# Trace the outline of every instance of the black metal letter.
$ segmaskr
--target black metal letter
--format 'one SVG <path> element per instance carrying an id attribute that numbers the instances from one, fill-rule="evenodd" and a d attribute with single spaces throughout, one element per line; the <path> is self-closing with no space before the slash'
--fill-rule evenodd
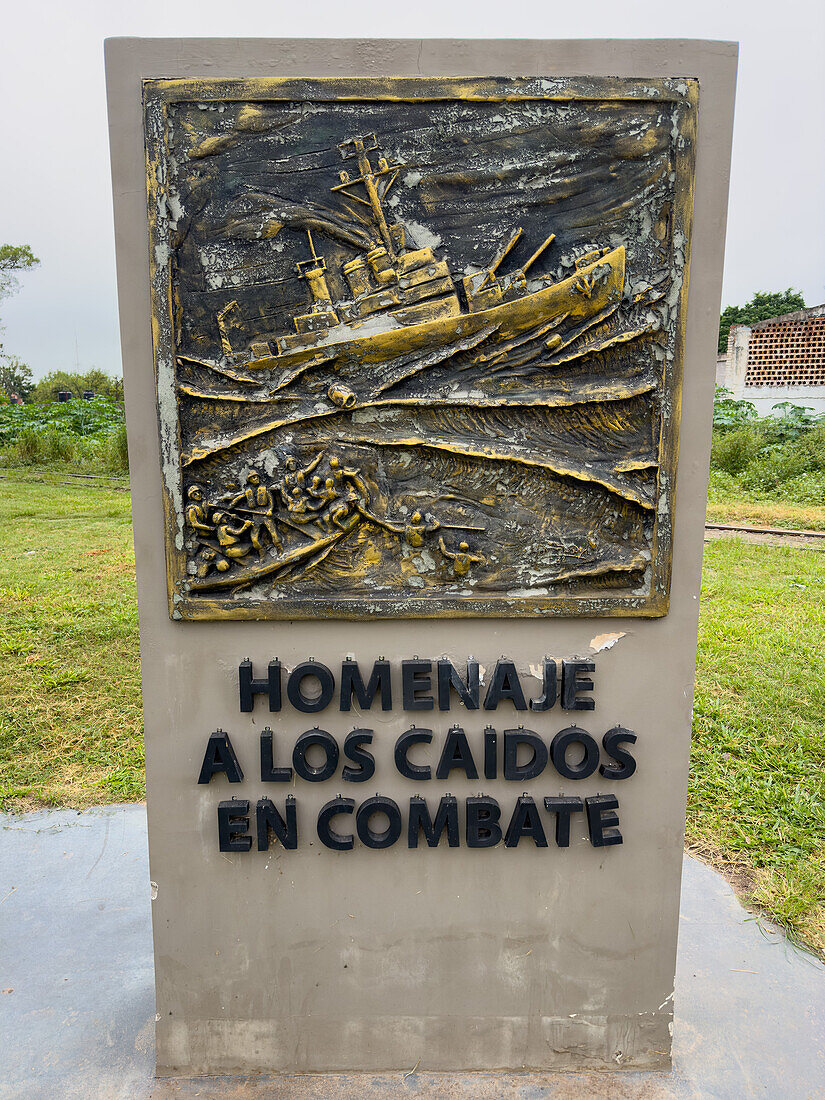
<path id="1" fill-rule="evenodd" d="M 241 712 L 252 712 L 254 705 L 254 695 L 259 694 L 267 694 L 269 703 L 269 709 L 272 713 L 281 710 L 281 665 L 277 658 L 269 662 L 267 675 L 266 679 L 253 677 L 253 665 L 247 657 L 239 665 L 239 686 L 240 708 Z"/>
<path id="2" fill-rule="evenodd" d="M 584 779 L 592 775 L 599 765 L 599 750 L 595 739 L 587 732 L 574 726 L 566 728 L 555 735 L 550 746 L 550 754 L 553 765 L 559 774 L 565 778 L 572 779 Z M 566 758 L 567 748 L 574 743 L 580 743 L 584 750 L 584 755 L 581 761 L 575 765 L 570 765 Z"/>
<path id="3" fill-rule="evenodd" d="M 568 847 L 570 843 L 570 818 L 573 813 L 583 812 L 584 808 L 582 800 L 577 797 L 560 797 L 545 797 L 544 802 L 545 809 L 549 812 L 556 814 L 555 840 L 557 847 Z"/>
<path id="4" fill-rule="evenodd" d="M 548 759 L 548 752 L 545 742 L 534 732 L 522 728 L 504 730 L 504 760 L 503 773 L 505 780 L 519 780 L 526 781 L 537 777 L 545 769 Z M 532 749 L 533 755 L 531 760 L 521 765 L 517 764 L 519 743 L 527 745 Z"/>
<path id="5" fill-rule="evenodd" d="M 224 852 L 246 852 L 250 850 L 252 843 L 252 837 L 246 833 L 249 826 L 248 812 L 249 808 L 248 800 L 233 799 L 219 802 L 218 807 L 218 823 L 219 851 Z"/>
<path id="6" fill-rule="evenodd" d="M 562 682 L 561 705 L 564 710 L 594 710 L 595 702 L 593 698 L 578 698 L 577 693 L 581 691 L 593 691 L 594 687 L 593 681 L 588 678 L 579 678 L 579 673 L 586 672 L 594 672 L 595 664 L 590 661 L 572 660 L 563 660 L 562 665 Z"/>
<path id="7" fill-rule="evenodd" d="M 451 771 L 458 768 L 463 769 L 467 778 L 472 779 L 478 778 L 478 773 L 466 735 L 461 727 L 453 726 L 448 732 L 436 771 L 436 779 L 447 779 Z"/>
<path id="8" fill-rule="evenodd" d="M 483 766 L 485 779 L 492 780 L 497 778 L 497 732 L 493 727 L 487 726 L 484 731 L 484 759 Z"/>
<path id="9" fill-rule="evenodd" d="M 523 836 L 532 836 L 536 847 L 548 847 L 545 834 L 535 802 L 531 797 L 524 795 L 517 799 L 516 805 L 505 836 L 505 847 L 516 847 Z"/>
<path id="10" fill-rule="evenodd" d="M 530 701 L 530 710 L 541 712 L 549 709 L 555 704 L 557 696 L 557 666 L 555 661 L 545 658 L 543 664 L 543 692 L 541 697 Z"/>
<path id="11" fill-rule="evenodd" d="M 441 658 L 437 663 L 438 679 L 438 705 L 440 710 L 450 710 L 450 687 L 454 688 L 458 694 L 461 701 L 467 709 L 477 710 L 479 706 L 479 663 L 474 660 L 467 660 L 467 681 L 465 685 L 451 661 Z"/>
<path id="12" fill-rule="evenodd" d="M 267 727 L 261 732 L 260 741 L 261 782 L 292 782 L 293 770 L 289 767 L 274 767 L 274 737 L 272 729 Z"/>
<path id="13" fill-rule="evenodd" d="M 434 823 L 432 820 L 425 800 L 417 795 L 410 799 L 410 811 L 408 823 L 408 848 L 418 848 L 419 832 L 423 831 L 428 847 L 437 847 L 445 829 L 447 830 L 448 844 L 451 848 L 459 846 L 459 832 L 457 802 L 455 796 L 447 795 L 440 799 Z"/>
<path id="14" fill-rule="evenodd" d="M 306 713 L 313 713 L 321 711 L 329 704 L 333 697 L 335 684 L 333 674 L 327 666 L 319 662 L 312 660 L 298 664 L 290 675 L 287 684 L 287 695 L 290 702 L 296 710 Z M 306 697 L 301 690 L 302 680 L 308 676 L 313 676 L 317 678 L 320 684 L 320 693 L 317 698 Z"/>
<path id="15" fill-rule="evenodd" d="M 498 802 L 493 798 L 485 796 L 468 797 L 465 801 L 466 823 L 466 843 L 469 848 L 483 848 L 496 846 L 501 840 L 502 836 L 501 828 L 498 823 L 500 818 L 500 808 Z"/>
<path id="16" fill-rule="evenodd" d="M 402 828 L 402 822 L 400 810 L 396 802 L 390 798 L 382 796 L 374 796 L 362 803 L 357 812 L 356 819 L 356 827 L 359 838 L 366 847 L 377 849 L 387 848 L 396 843 L 400 836 Z M 388 817 L 388 827 L 380 833 L 370 828 L 370 820 L 372 816 L 381 812 Z"/>
<path id="17" fill-rule="evenodd" d="M 305 732 L 297 739 L 293 751 L 293 766 L 297 775 L 306 780 L 314 782 L 319 782 L 327 780 L 335 773 L 339 758 L 339 749 L 336 741 L 327 731 L 316 729 Z M 317 767 L 310 765 L 306 758 L 309 748 L 317 744 L 323 749 L 326 758 L 324 763 Z"/>
<path id="18" fill-rule="evenodd" d="M 637 765 L 635 758 L 628 752 L 620 747 L 622 743 L 636 744 L 637 735 L 632 731 L 616 726 L 607 731 L 602 740 L 602 744 L 609 755 L 618 763 L 618 767 L 611 764 L 607 765 L 600 765 L 599 771 L 602 776 L 612 779 L 621 780 L 629 778 L 635 773 Z"/>
<path id="19" fill-rule="evenodd" d="M 372 754 L 360 746 L 372 743 L 373 737 L 373 731 L 368 729 L 355 729 L 346 736 L 344 744 L 344 753 L 346 757 L 359 767 L 353 768 L 347 765 L 342 769 L 342 779 L 351 782 L 364 782 L 371 778 L 375 771 L 375 760 Z"/>
<path id="20" fill-rule="evenodd" d="M 591 796 L 585 799 L 591 844 L 595 847 L 623 844 L 623 838 L 618 828 L 619 820 L 615 811 L 619 805 L 618 801 L 614 795 Z"/>
<path id="21" fill-rule="evenodd" d="M 258 799 L 256 810 L 257 836 L 257 843 L 258 851 L 267 851 L 269 847 L 269 835 L 271 830 L 285 849 L 297 849 L 297 825 L 296 800 L 292 795 L 286 797 L 285 808 L 286 821 L 269 798 Z"/>
<path id="22" fill-rule="evenodd" d="M 432 731 L 428 729 L 417 729 L 413 727 L 398 738 L 394 751 L 395 764 L 399 773 L 406 778 L 411 779 L 430 780 L 432 777 L 430 765 L 421 766 L 410 763 L 407 758 L 407 752 L 412 745 L 420 743 L 428 744 L 432 742 Z"/>
<path id="23" fill-rule="evenodd" d="M 243 780 L 243 772 L 228 735 L 225 731 L 219 730 L 210 734 L 204 756 L 198 780 L 199 784 L 208 784 L 214 774 L 223 771 L 230 783 L 237 783 Z"/>
<path id="24" fill-rule="evenodd" d="M 516 710 L 523 710 L 527 708 L 518 673 L 513 662 L 505 660 L 499 660 L 496 664 L 492 680 L 485 696 L 484 709 L 491 710 L 496 709 L 500 700 L 505 699 L 511 699 Z"/>
<path id="25" fill-rule="evenodd" d="M 317 835 L 324 845 L 334 850 L 343 851 L 352 849 L 354 843 L 352 834 L 342 834 L 333 829 L 330 823 L 333 818 L 340 814 L 353 814 L 355 803 L 353 799 L 344 798 L 339 795 L 325 804 L 319 812 L 317 822 Z"/>
<path id="26" fill-rule="evenodd" d="M 418 698 L 419 692 L 431 691 L 431 673 L 432 661 L 415 659 L 402 661 L 402 681 L 403 709 L 408 711 L 417 710 L 432 710 L 434 706 L 434 700 L 429 696 Z"/>
<path id="27" fill-rule="evenodd" d="M 383 660 L 375 661 L 368 684 L 365 688 L 357 661 L 342 661 L 340 696 L 340 711 L 350 711 L 353 693 L 356 697 L 359 708 L 370 709 L 380 686 L 381 707 L 384 712 L 392 709 L 391 673 L 389 661 Z"/>

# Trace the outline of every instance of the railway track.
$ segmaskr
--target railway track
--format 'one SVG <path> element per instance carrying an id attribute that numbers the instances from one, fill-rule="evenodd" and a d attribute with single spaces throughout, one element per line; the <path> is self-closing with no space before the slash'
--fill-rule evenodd
<path id="1" fill-rule="evenodd" d="M 705 541 L 717 538 L 738 537 L 750 542 L 771 545 L 787 545 L 807 549 L 825 551 L 825 531 L 801 530 L 783 528 L 705 523 Z"/>

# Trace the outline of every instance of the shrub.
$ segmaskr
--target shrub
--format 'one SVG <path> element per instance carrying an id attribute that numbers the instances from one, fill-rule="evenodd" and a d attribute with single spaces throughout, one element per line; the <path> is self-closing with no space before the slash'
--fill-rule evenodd
<path id="1" fill-rule="evenodd" d="M 713 423 L 714 432 L 722 432 L 737 429 L 752 423 L 759 418 L 755 406 L 750 402 L 743 400 L 735 400 L 727 389 L 717 386 L 715 392 L 714 402 Z"/>
<path id="2" fill-rule="evenodd" d="M 29 465 L 40 463 L 67 463 L 120 473 L 128 471 L 124 417 L 122 407 L 116 402 L 104 396 L 87 401 L 76 399 L 63 403 L 0 406 L 0 444 L 7 462 Z"/>
<path id="3" fill-rule="evenodd" d="M 764 446 L 764 437 L 757 427 L 744 427 L 715 436 L 711 449 L 711 465 L 734 476 L 742 473 L 757 457 Z"/>
<path id="4" fill-rule="evenodd" d="M 799 438 L 791 442 L 771 445 L 749 463 L 742 474 L 742 485 L 748 489 L 766 491 L 777 491 L 782 485 L 798 479 L 804 475 L 825 471 L 825 424 L 819 424 Z M 825 502 L 821 499 L 815 503 Z"/>
<path id="5" fill-rule="evenodd" d="M 18 434 L 14 446 L 15 456 L 20 463 L 24 465 L 33 464 L 41 460 L 43 450 L 41 436 L 33 426 L 24 426 Z"/>
<path id="6" fill-rule="evenodd" d="M 48 428 L 41 434 L 43 457 L 48 461 L 55 461 L 70 462 L 75 458 L 76 449 L 74 437 L 53 426 Z"/>
<path id="7" fill-rule="evenodd" d="M 98 397 L 88 401 L 77 399 L 62 403 L 54 402 L 47 404 L 9 405 L 0 407 L 0 445 L 15 443 L 20 433 L 27 428 L 41 430 L 51 427 L 74 436 L 108 436 L 124 422 L 123 408 L 116 402 L 104 397 Z"/>
<path id="8" fill-rule="evenodd" d="M 784 448 L 778 447 L 770 450 L 751 461 L 741 474 L 741 482 L 744 488 L 763 492 L 774 492 L 779 485 L 805 472 L 804 464 L 797 455 L 789 453 Z"/>
<path id="9" fill-rule="evenodd" d="M 122 422 L 111 436 L 108 442 L 108 467 L 114 472 L 128 473 L 129 467 L 126 425 Z"/>
<path id="10" fill-rule="evenodd" d="M 814 427 L 798 440 L 797 446 L 808 458 L 812 469 L 825 470 L 825 419 L 819 418 Z"/>
<path id="11" fill-rule="evenodd" d="M 714 410 L 714 428 L 711 452 L 711 494 L 734 495 L 738 492 L 754 493 L 759 498 L 768 495 L 804 504 L 825 504 L 825 417 L 814 415 L 810 409 L 783 402 L 774 406 L 774 415 L 758 419 L 754 407 L 748 402 L 733 401 L 724 389 L 717 388 Z"/>
<path id="12" fill-rule="evenodd" d="M 804 436 L 818 424 L 820 418 L 807 406 L 796 406 L 789 401 L 773 404 L 771 415 L 762 419 L 760 424 L 765 434 L 766 439 L 770 442 L 782 443 L 797 440 Z"/>

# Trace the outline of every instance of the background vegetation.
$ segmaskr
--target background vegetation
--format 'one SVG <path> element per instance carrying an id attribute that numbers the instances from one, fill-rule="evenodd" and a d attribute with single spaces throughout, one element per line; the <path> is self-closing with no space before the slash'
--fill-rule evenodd
<path id="1" fill-rule="evenodd" d="M 733 401 L 725 390 L 717 389 L 715 402 L 708 518 L 719 523 L 724 515 L 728 522 L 755 520 L 765 525 L 825 529 L 825 418 L 813 415 L 811 411 L 785 402 L 774 406 L 775 415 L 759 418 L 753 405 L 746 401 Z"/>
<path id="2" fill-rule="evenodd" d="M 36 267 L 40 262 L 27 244 L 19 246 L 0 243 L 0 300 L 15 293 L 19 287 L 19 277 L 21 273 Z M 28 366 L 15 356 L 7 354 L 0 342 L 0 401 L 5 397 L 26 401 L 33 387 L 32 373 Z M 0 321 L 0 332 L 3 325 Z"/>
<path id="3" fill-rule="evenodd" d="M 32 387 L 30 399 L 35 402 L 49 402 L 57 400 L 57 392 L 62 391 L 72 393 L 74 397 L 81 398 L 84 392 L 90 391 L 99 396 L 103 396 L 122 403 L 123 399 L 123 379 L 111 376 L 96 367 L 84 373 L 59 371 L 52 371 Z"/>
<path id="4" fill-rule="evenodd" d="M 90 400 L 76 399 L 65 402 L 30 403 L 26 404 L 0 403 L 0 467 L 33 466 L 45 465 L 58 469 L 62 467 L 80 472 L 95 473 L 123 473 L 128 471 L 128 455 L 123 405 L 109 397 L 99 396 Z"/>

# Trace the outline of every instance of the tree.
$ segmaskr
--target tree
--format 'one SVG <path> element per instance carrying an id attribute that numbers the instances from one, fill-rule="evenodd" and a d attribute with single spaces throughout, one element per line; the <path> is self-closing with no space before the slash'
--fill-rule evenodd
<path id="1" fill-rule="evenodd" d="M 721 314 L 719 333 L 718 350 L 720 354 L 726 352 L 730 328 L 735 325 L 752 325 L 760 321 L 765 320 L 805 308 L 805 304 L 802 294 L 792 287 L 783 292 L 756 292 L 750 301 L 743 306 L 727 306 Z"/>
<path id="2" fill-rule="evenodd" d="M 85 373 L 58 371 L 52 371 L 37 383 L 32 392 L 32 401 L 46 403 L 56 400 L 58 391 L 69 391 L 76 397 L 81 397 L 84 391 L 91 391 L 98 395 L 105 396 L 122 403 L 123 397 L 123 384 L 121 379 L 110 376 L 98 368 L 93 368 Z"/>
<path id="3" fill-rule="evenodd" d="M 32 373 L 29 367 L 16 357 L 5 354 L 0 347 L 0 391 L 9 399 L 16 397 L 23 401 L 27 401 L 33 388 Z"/>
<path id="4" fill-rule="evenodd" d="M 19 286 L 18 272 L 37 266 L 40 262 L 28 245 L 15 246 L 3 243 L 0 247 L 0 299 L 15 292 Z"/>
<path id="5" fill-rule="evenodd" d="M 41 263 L 28 245 L 17 246 L 3 243 L 0 247 L 0 300 L 16 292 L 19 286 L 18 273 Z M 24 401 L 28 399 L 32 389 L 32 373 L 28 366 L 16 357 L 6 354 L 0 344 L 0 391 L 9 399 L 14 397 Z"/>

